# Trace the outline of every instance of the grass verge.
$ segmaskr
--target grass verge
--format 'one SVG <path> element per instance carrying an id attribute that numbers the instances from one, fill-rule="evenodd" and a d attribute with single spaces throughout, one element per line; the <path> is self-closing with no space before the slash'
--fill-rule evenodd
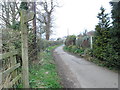
<path id="1" fill-rule="evenodd" d="M 30 70 L 30 87 L 33 88 L 62 88 L 62 86 L 60 84 L 60 79 L 57 73 L 56 67 L 55 63 L 53 59 L 52 53 L 51 51 L 55 48 L 59 46 L 57 45 L 55 46 L 49 47 L 48 46 L 47 51 L 44 51 L 40 53 L 41 60 L 40 60 L 35 63 L 31 65 Z"/>

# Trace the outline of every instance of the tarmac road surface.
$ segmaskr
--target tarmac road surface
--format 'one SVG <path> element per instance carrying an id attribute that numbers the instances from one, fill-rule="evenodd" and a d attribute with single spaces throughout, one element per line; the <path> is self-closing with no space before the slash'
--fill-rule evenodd
<path id="1" fill-rule="evenodd" d="M 61 46 L 57 48 L 53 51 L 53 55 L 54 55 L 57 66 L 58 71 L 60 76 L 62 80 L 62 83 L 65 88 L 118 88 L 118 73 L 116 73 L 105 68 L 101 67 L 98 66 L 93 63 L 86 60 L 82 58 L 77 57 L 67 53 L 68 52 L 64 52 L 63 47 L 64 46 Z"/>

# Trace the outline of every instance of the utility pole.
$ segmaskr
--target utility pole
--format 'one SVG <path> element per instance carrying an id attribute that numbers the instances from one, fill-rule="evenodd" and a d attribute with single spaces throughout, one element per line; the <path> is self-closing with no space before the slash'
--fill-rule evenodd
<path id="1" fill-rule="evenodd" d="M 90 36 L 90 46 L 92 50 L 93 48 L 93 36 Z"/>
<path id="2" fill-rule="evenodd" d="M 67 30 L 67 36 L 69 36 L 69 27 Z"/>

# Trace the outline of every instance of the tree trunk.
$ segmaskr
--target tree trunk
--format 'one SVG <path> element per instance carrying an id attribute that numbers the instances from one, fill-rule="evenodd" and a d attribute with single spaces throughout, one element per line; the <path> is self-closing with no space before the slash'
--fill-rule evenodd
<path id="1" fill-rule="evenodd" d="M 49 40 L 50 38 L 50 27 L 51 29 L 50 24 L 51 24 L 50 13 L 48 13 L 48 17 L 47 15 L 48 21 L 45 23 L 47 23 L 46 26 L 46 40 Z"/>
<path id="2" fill-rule="evenodd" d="M 15 23 L 15 17 L 16 19 L 15 14 L 15 2 L 12 2 L 12 12 L 13 10 L 12 15 L 12 25 L 16 24 Z"/>
<path id="3" fill-rule="evenodd" d="M 10 2 L 4 2 L 6 14 L 6 27 L 9 27 L 9 21 L 10 23 L 9 17 L 10 19 L 9 10 L 9 6 Z"/>
<path id="4" fill-rule="evenodd" d="M 50 34 L 49 36 L 49 32 L 46 32 L 46 40 L 49 40 Z"/>
<path id="5" fill-rule="evenodd" d="M 32 9 L 35 15 L 33 21 L 33 32 L 34 36 L 33 41 L 33 50 L 34 50 L 33 54 L 34 60 L 37 60 L 37 49 L 36 36 L 36 3 L 34 2 L 32 2 Z"/>

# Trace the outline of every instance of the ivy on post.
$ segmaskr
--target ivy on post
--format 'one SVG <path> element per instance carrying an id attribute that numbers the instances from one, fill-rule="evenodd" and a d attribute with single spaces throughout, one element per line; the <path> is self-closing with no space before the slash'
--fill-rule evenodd
<path id="1" fill-rule="evenodd" d="M 22 70 L 23 76 L 22 74 L 23 84 L 24 88 L 29 88 L 29 77 L 28 62 L 28 36 L 27 27 L 26 23 L 33 19 L 34 17 L 34 13 L 32 12 L 27 12 L 26 10 L 22 9 L 21 9 L 20 13 L 21 15 L 21 19 L 20 17 L 21 21 L 21 33 L 22 47 Z"/>

